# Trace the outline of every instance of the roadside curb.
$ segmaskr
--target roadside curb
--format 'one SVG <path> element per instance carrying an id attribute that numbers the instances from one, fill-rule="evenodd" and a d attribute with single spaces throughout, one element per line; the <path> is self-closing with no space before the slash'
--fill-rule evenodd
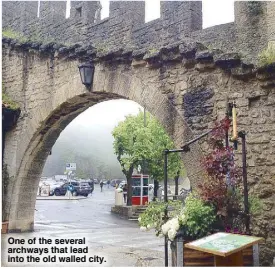
<path id="1" fill-rule="evenodd" d="M 60 197 L 44 196 L 46 197 L 37 197 L 36 200 L 77 200 L 86 199 L 89 197 L 72 197 L 70 198 L 66 197 L 62 197 L 58 198 Z"/>

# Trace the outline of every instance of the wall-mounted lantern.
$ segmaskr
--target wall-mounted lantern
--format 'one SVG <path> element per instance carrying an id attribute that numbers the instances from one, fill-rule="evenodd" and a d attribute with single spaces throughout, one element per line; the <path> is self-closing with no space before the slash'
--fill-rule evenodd
<path id="1" fill-rule="evenodd" d="M 85 63 L 78 66 L 81 78 L 82 83 L 86 86 L 86 88 L 90 90 L 93 83 L 93 79 L 95 67 L 94 66 L 92 63 Z"/>

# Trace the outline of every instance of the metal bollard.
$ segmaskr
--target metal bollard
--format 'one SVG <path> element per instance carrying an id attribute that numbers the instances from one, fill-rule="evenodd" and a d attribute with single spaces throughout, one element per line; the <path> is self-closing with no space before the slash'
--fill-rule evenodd
<path id="1" fill-rule="evenodd" d="M 253 265 L 254 267 L 258 267 L 260 266 L 259 263 L 259 244 L 255 244 L 254 246 L 253 244 Z"/>
<path id="2" fill-rule="evenodd" d="M 177 239 L 177 267 L 183 267 L 184 265 L 184 235 L 182 230 L 179 230 L 176 237 Z"/>

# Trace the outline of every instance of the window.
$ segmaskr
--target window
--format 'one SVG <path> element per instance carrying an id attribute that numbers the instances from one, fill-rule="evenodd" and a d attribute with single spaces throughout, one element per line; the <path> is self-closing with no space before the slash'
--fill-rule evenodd
<path id="1" fill-rule="evenodd" d="M 77 17 L 81 17 L 82 15 L 82 7 L 78 7 L 77 9 L 76 7 L 76 11 Z"/>
<path id="2" fill-rule="evenodd" d="M 148 196 L 148 187 L 143 187 L 143 196 Z"/>
<path id="3" fill-rule="evenodd" d="M 139 178 L 133 178 L 132 181 L 132 186 L 140 186 L 141 184 L 141 179 Z"/>
<path id="4" fill-rule="evenodd" d="M 133 197 L 136 196 L 140 197 L 141 195 L 141 188 L 139 187 L 133 187 L 133 191 L 132 195 Z"/>

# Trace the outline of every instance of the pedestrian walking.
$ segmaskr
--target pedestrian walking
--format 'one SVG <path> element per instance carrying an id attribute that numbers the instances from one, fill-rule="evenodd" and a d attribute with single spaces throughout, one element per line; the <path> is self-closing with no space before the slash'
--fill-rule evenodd
<path id="1" fill-rule="evenodd" d="M 123 191 L 124 203 L 127 203 L 127 188 L 128 190 L 127 185 L 126 183 L 123 187 Z"/>
<path id="2" fill-rule="evenodd" d="M 100 184 L 101 191 L 102 193 L 103 185 L 103 181 L 101 179 Z"/>
<path id="3" fill-rule="evenodd" d="M 108 189 L 110 185 L 110 180 L 108 180 L 107 183 Z"/>
<path id="4" fill-rule="evenodd" d="M 68 191 L 70 191 L 73 196 L 74 189 L 74 186 L 70 183 L 68 186 Z"/>

